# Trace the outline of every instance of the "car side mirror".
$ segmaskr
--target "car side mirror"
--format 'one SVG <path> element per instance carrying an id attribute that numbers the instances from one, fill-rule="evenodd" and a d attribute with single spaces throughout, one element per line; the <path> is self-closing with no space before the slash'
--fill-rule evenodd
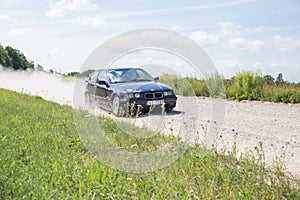
<path id="1" fill-rule="evenodd" d="M 159 77 L 155 77 L 154 80 L 155 81 L 159 81 Z"/>
<path id="2" fill-rule="evenodd" d="M 100 85 L 106 85 L 104 86 L 109 87 L 109 85 L 106 81 L 102 80 L 99 80 L 98 83 Z"/>

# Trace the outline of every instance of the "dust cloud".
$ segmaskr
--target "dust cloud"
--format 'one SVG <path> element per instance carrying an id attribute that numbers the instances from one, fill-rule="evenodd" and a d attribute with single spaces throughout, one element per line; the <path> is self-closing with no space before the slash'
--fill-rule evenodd
<path id="1" fill-rule="evenodd" d="M 43 71 L 35 70 L 18 71 L 5 68 L 0 66 L 0 88 L 11 90 L 22 93 L 32 95 L 36 95 L 40 96 L 46 100 L 52 101 L 61 104 L 66 104 L 71 106 L 73 101 L 73 95 L 76 78 L 67 78 L 62 76 L 58 74 L 51 74 Z"/>

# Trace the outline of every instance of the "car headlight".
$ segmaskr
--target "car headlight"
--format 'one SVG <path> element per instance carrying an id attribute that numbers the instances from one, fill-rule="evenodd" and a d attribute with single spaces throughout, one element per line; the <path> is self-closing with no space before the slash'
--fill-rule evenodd
<path id="1" fill-rule="evenodd" d="M 169 96 L 174 95 L 174 92 L 172 91 L 164 91 L 164 96 Z"/>
<path id="2" fill-rule="evenodd" d="M 131 93 L 126 93 L 125 95 L 124 93 L 124 98 L 140 98 L 141 97 L 140 93 L 133 93 L 135 94 Z"/>

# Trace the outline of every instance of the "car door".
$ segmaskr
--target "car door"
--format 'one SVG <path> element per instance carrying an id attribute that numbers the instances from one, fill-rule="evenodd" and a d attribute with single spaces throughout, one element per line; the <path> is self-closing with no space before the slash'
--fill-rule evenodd
<path id="1" fill-rule="evenodd" d="M 107 83 L 108 84 L 106 74 L 106 70 L 100 70 L 97 78 L 96 89 L 96 97 L 98 102 L 103 106 L 108 107 L 108 85 L 104 84 L 105 83 Z"/>
<path id="2" fill-rule="evenodd" d="M 94 71 L 96 72 L 93 72 L 91 76 L 89 78 L 86 83 L 87 83 L 86 86 L 86 90 L 89 95 L 91 99 L 91 100 L 95 101 L 96 99 L 96 90 L 98 77 L 99 71 Z"/>

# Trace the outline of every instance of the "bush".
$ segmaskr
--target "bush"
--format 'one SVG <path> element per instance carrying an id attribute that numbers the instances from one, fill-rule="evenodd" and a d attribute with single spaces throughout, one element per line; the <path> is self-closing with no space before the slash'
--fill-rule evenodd
<path id="1" fill-rule="evenodd" d="M 173 88 L 176 94 L 184 96 L 194 96 L 195 94 L 193 88 L 188 80 L 188 79 L 183 78 L 185 79 L 179 78 L 179 77 L 175 75 L 164 74 L 160 76 L 160 82 L 165 84 Z"/>
<path id="2" fill-rule="evenodd" d="M 300 91 L 297 87 L 299 86 L 287 86 L 289 85 L 284 86 L 280 86 L 272 85 L 274 86 L 269 86 L 265 88 L 264 93 L 264 99 L 262 100 L 274 102 L 295 103 L 300 103 Z"/>
<path id="3" fill-rule="evenodd" d="M 207 85 L 204 80 L 198 80 L 195 78 L 185 78 L 185 79 L 191 86 L 191 87 L 193 90 L 196 96 L 207 96 L 205 97 L 209 96 L 209 92 L 208 92 L 209 90 L 207 86 Z"/>
<path id="4" fill-rule="evenodd" d="M 209 96 L 213 98 L 225 98 L 224 79 L 222 75 L 218 74 L 216 74 L 210 77 L 205 81 L 206 80 L 199 80 L 195 78 L 185 77 L 187 78 L 180 78 L 175 75 L 171 75 L 165 74 L 160 77 L 160 82 L 172 87 L 175 91 L 176 94 L 186 96 Z"/>
<path id="5" fill-rule="evenodd" d="M 213 98 L 226 98 L 225 88 L 224 84 L 224 80 L 225 80 L 223 76 L 217 73 L 207 78 L 206 82 L 208 86 L 209 90 L 209 96 Z"/>
<path id="6" fill-rule="evenodd" d="M 251 100 L 262 100 L 263 98 L 263 93 L 265 81 L 263 77 L 257 73 L 249 72 L 250 71 L 246 72 L 239 72 L 235 77 L 235 83 L 234 83 L 232 91 L 234 91 L 235 94 L 234 98 L 240 101 L 241 100 L 246 100 L 244 99 Z"/>

